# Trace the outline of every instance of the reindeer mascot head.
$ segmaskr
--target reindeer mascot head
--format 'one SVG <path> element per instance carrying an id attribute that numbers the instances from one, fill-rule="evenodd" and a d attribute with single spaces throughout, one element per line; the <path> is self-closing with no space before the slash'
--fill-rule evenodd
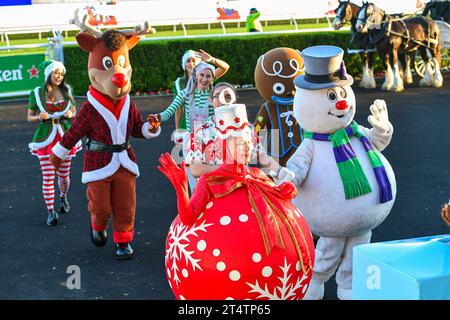
<path id="1" fill-rule="evenodd" d="M 139 173 L 135 154 L 129 140 L 129 136 L 148 139 L 158 136 L 160 132 L 160 119 L 150 116 L 145 123 L 138 108 L 130 98 L 132 68 L 129 59 L 129 52 L 138 42 L 142 35 L 155 32 L 146 22 L 143 28 L 138 27 L 133 30 L 108 30 L 103 33 L 86 23 L 86 15 L 81 23 L 76 12 L 75 23 L 83 30 L 75 38 L 83 50 L 89 53 L 88 68 L 91 85 L 87 94 L 87 98 L 71 127 L 64 135 L 61 141 L 54 146 L 51 160 L 56 169 L 75 143 L 85 136 L 88 138 L 86 146 L 82 182 L 87 184 L 88 209 L 91 216 L 91 239 L 96 246 L 106 245 L 107 237 L 106 232 L 109 216 L 113 216 L 113 239 L 116 245 L 116 259 L 130 259 L 133 255 L 133 250 L 130 244 L 134 234 L 134 223 L 136 203 L 135 180 Z"/>

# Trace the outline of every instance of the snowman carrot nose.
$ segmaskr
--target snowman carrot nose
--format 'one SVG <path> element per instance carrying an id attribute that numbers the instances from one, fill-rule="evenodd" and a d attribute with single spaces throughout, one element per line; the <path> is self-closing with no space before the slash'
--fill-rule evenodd
<path id="1" fill-rule="evenodd" d="M 339 110 L 345 110 L 348 106 L 347 101 L 345 100 L 341 100 L 336 103 L 336 108 Z"/>

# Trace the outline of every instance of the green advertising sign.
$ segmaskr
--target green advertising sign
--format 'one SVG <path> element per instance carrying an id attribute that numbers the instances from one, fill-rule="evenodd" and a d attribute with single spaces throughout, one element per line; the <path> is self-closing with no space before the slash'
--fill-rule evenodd
<path id="1" fill-rule="evenodd" d="M 0 57 L 0 97 L 14 96 L 19 95 L 24 95 L 29 94 L 30 90 L 43 83 L 44 79 L 43 71 L 37 69 L 39 65 L 45 58 L 45 54 L 33 54 L 31 55 L 26 55 L 8 56 Z"/>

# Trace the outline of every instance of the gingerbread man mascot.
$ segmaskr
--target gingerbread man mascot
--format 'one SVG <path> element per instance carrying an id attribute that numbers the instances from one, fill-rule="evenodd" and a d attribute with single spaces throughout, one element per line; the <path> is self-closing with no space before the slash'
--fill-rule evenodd
<path id="1" fill-rule="evenodd" d="M 293 114 L 293 104 L 295 92 L 294 81 L 295 77 L 303 73 L 303 60 L 299 51 L 289 48 L 281 47 L 272 49 L 264 54 L 258 59 L 255 71 L 255 84 L 260 94 L 266 101 L 261 107 L 254 122 L 255 130 L 263 137 L 261 141 L 266 141 L 265 148 L 270 156 L 279 162 L 281 166 L 285 166 L 288 159 L 296 151 L 302 140 L 302 131 Z M 267 130 L 267 139 L 259 131 L 264 129 Z"/>

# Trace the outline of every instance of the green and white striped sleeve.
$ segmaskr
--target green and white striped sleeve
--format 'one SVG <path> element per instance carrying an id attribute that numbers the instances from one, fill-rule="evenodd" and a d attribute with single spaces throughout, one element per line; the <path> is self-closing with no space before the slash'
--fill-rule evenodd
<path id="1" fill-rule="evenodd" d="M 180 78 L 177 78 L 174 82 L 173 87 L 173 91 L 175 95 L 175 96 L 179 94 L 178 93 L 181 91 L 180 84 Z"/>
<path id="2" fill-rule="evenodd" d="M 173 101 L 164 111 L 160 113 L 162 121 L 164 122 L 170 119 L 174 114 L 183 104 L 186 96 L 185 95 L 185 90 L 181 90 L 175 97 Z"/>
<path id="3" fill-rule="evenodd" d="M 208 113 L 209 117 L 214 116 L 214 108 L 211 104 L 208 106 L 209 110 L 208 108 Z"/>

